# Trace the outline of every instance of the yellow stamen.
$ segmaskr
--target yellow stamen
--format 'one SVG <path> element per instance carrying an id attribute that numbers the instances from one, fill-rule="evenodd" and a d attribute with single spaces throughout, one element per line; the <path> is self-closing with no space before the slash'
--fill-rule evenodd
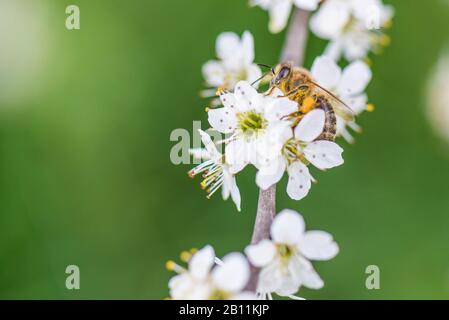
<path id="1" fill-rule="evenodd" d="M 393 26 L 393 22 L 392 20 L 388 20 L 383 24 L 383 28 L 388 29 L 392 27 Z"/>
<path id="2" fill-rule="evenodd" d="M 374 104 L 368 104 L 366 108 L 366 109 L 368 112 L 372 112 L 376 109 L 375 108 Z"/>
<path id="3" fill-rule="evenodd" d="M 379 42 L 381 46 L 385 47 L 390 45 L 391 43 L 391 39 L 387 34 L 386 36 L 385 34 L 381 36 Z"/>
<path id="4" fill-rule="evenodd" d="M 168 271 L 174 271 L 174 270 L 176 267 L 176 263 L 174 261 L 170 260 L 166 262 L 165 266 Z"/>
<path id="5" fill-rule="evenodd" d="M 190 252 L 192 255 L 196 253 L 198 250 L 197 248 L 192 248 L 191 247 Z"/>
<path id="6" fill-rule="evenodd" d="M 221 87 L 219 87 L 216 92 L 216 96 L 220 96 L 221 94 L 225 92 L 225 89 Z"/>
<path id="7" fill-rule="evenodd" d="M 372 58 L 371 60 L 369 57 L 365 57 L 364 62 L 365 60 L 365 62 L 368 66 L 372 66 L 373 64 Z"/>
<path id="8" fill-rule="evenodd" d="M 189 261 L 192 256 L 192 254 L 191 253 L 187 251 L 183 251 L 180 255 L 181 262 L 182 261 L 186 263 Z"/>

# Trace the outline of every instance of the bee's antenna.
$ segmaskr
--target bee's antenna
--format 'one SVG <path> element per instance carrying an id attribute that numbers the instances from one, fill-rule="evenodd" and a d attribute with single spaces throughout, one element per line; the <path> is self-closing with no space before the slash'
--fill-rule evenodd
<path id="1" fill-rule="evenodd" d="M 253 86 L 260 81 L 266 77 L 270 72 L 267 72 L 265 73 L 259 78 L 252 83 L 251 82 L 251 86 Z"/>
<path id="2" fill-rule="evenodd" d="M 275 71 L 273 67 L 266 64 L 257 63 L 258 66 L 261 67 L 267 68 L 270 69 L 271 72 L 274 76 L 275 72 Z"/>
<path id="3" fill-rule="evenodd" d="M 269 68 L 267 69 L 272 69 L 272 67 L 266 64 L 258 63 L 256 64 L 260 67 Z"/>

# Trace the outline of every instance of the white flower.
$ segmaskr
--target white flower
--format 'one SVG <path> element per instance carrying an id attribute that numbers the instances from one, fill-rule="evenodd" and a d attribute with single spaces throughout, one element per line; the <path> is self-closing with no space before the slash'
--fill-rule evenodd
<path id="1" fill-rule="evenodd" d="M 269 30 L 273 33 L 277 33 L 281 31 L 285 28 L 289 18 L 289 16 L 294 4 L 298 8 L 303 10 L 312 11 L 316 10 L 321 0 L 250 0 L 250 4 L 253 6 L 259 6 L 265 10 L 269 12 L 270 17 Z"/>
<path id="2" fill-rule="evenodd" d="M 167 269 L 179 273 L 169 280 L 170 298 L 177 300 L 206 300 L 210 296 L 211 288 L 209 281 L 209 273 L 214 264 L 215 254 L 213 249 L 211 246 L 207 246 L 194 254 L 188 261 L 188 269 L 185 269 L 171 261 L 167 262 Z"/>
<path id="3" fill-rule="evenodd" d="M 290 127 L 291 123 L 286 117 L 297 110 L 297 104 L 287 98 L 275 98 L 258 93 L 248 82 L 242 81 L 237 84 L 233 93 L 229 92 L 220 92 L 220 98 L 224 107 L 216 109 L 212 109 L 208 111 L 208 117 L 210 125 L 219 132 L 230 135 L 225 148 L 225 161 L 230 167 L 230 171 L 234 174 L 242 170 L 246 165 L 250 163 L 258 167 L 262 166 L 278 156 L 284 143 L 285 130 L 291 131 Z"/>
<path id="4" fill-rule="evenodd" d="M 330 91 L 347 104 L 355 116 L 366 110 L 372 111 L 373 106 L 367 103 L 368 99 L 365 90 L 372 78 L 372 73 L 369 67 L 365 62 L 358 60 L 352 62 L 343 70 L 338 66 L 334 60 L 327 56 L 320 56 L 315 59 L 311 71 L 315 81 Z M 337 121 L 337 134 L 342 136 L 349 142 L 353 142 L 353 138 L 347 128 L 347 126 L 357 131 L 361 130 L 354 121 L 343 117 L 336 111 Z"/>
<path id="5" fill-rule="evenodd" d="M 216 258 L 213 248 L 208 245 L 192 255 L 187 252 L 188 266 L 187 270 L 171 261 L 167 262 L 167 268 L 178 273 L 175 277 L 171 278 L 169 282 L 170 295 L 172 299 L 179 300 L 247 300 L 255 299 L 255 295 L 249 292 L 243 291 L 249 280 L 250 272 L 248 263 L 243 255 L 239 253 L 231 253 L 227 255 L 221 260 Z"/>
<path id="6" fill-rule="evenodd" d="M 343 149 L 335 143 L 327 140 L 316 140 L 323 131 L 325 120 L 325 114 L 323 110 L 319 109 L 314 109 L 305 115 L 294 130 L 294 136 L 291 136 L 284 145 L 281 153 L 277 158 L 270 161 L 268 165 L 260 167 L 256 177 L 256 182 L 259 187 L 264 190 L 276 183 L 281 179 L 285 170 L 287 170 L 289 177 L 287 188 L 287 193 L 292 199 L 299 200 L 303 199 L 308 193 L 314 180 L 309 171 L 307 165 L 310 163 L 319 169 L 324 170 L 332 168 L 340 165 L 344 162 L 342 156 Z"/>
<path id="7" fill-rule="evenodd" d="M 305 231 L 305 224 L 302 216 L 293 210 L 285 209 L 277 215 L 271 227 L 271 240 L 263 240 L 257 244 L 248 246 L 245 250 L 247 256 L 252 265 L 261 268 L 257 290 L 259 294 L 266 295 L 274 292 L 280 295 L 294 297 L 292 295 L 298 291 L 302 285 L 312 289 L 319 289 L 323 287 L 324 283 L 313 267 L 309 260 L 329 260 L 336 256 L 339 250 L 338 246 L 334 241 L 332 235 L 323 231 Z"/>
<path id="8" fill-rule="evenodd" d="M 337 61 L 343 55 L 347 60 L 351 61 L 365 58 L 370 51 L 379 52 L 382 47 L 389 44 L 389 40 L 388 36 L 384 35 L 379 29 L 389 24 L 393 16 L 394 12 L 392 7 L 383 4 L 381 0 L 326 0 L 314 16 L 311 18 L 310 25 L 312 32 L 319 37 L 330 41 L 325 53 Z"/>
<path id="9" fill-rule="evenodd" d="M 201 187 L 207 190 L 209 199 L 221 186 L 223 199 L 227 200 L 230 195 L 236 206 L 239 212 L 241 209 L 241 196 L 234 175 L 230 173 L 229 166 L 224 163 L 224 157 L 217 149 L 210 137 L 206 132 L 199 130 L 203 144 L 205 145 L 205 149 L 193 149 L 189 151 L 197 158 L 207 160 L 189 171 L 189 176 L 193 177 L 202 172 L 204 180 L 201 183 Z"/>
<path id="10" fill-rule="evenodd" d="M 252 83 L 261 77 L 262 73 L 260 67 L 254 63 L 254 40 L 251 32 L 245 31 L 241 40 L 237 34 L 230 32 L 225 32 L 219 35 L 216 42 L 216 53 L 219 60 L 212 60 L 203 65 L 202 71 L 207 87 L 228 89 L 231 90 L 238 81 L 245 80 Z M 213 96 L 216 90 L 205 90 L 202 96 Z"/>

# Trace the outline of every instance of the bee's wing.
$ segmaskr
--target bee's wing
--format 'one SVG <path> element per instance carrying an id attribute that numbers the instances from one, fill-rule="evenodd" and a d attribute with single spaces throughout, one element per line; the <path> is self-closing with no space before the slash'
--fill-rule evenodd
<path id="1" fill-rule="evenodd" d="M 344 102 L 339 98 L 329 91 L 318 84 L 314 82 L 312 82 L 312 84 L 329 96 L 330 99 L 334 101 L 332 105 L 335 113 L 346 121 L 350 122 L 354 120 L 355 116 L 355 114 L 353 110 Z"/>
<path id="2" fill-rule="evenodd" d="M 347 122 L 351 122 L 354 121 L 355 117 L 354 113 L 347 105 L 338 100 L 337 99 L 335 104 L 333 104 L 333 108 L 336 115 L 337 115 Z"/>

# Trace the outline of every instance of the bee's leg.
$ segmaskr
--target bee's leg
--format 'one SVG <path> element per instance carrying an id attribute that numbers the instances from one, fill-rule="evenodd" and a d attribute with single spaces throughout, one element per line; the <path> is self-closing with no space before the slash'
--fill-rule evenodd
<path id="1" fill-rule="evenodd" d="M 299 90 L 300 89 L 296 88 L 292 90 L 287 93 L 283 96 L 281 97 L 289 97 L 296 94 Z"/>
<path id="2" fill-rule="evenodd" d="M 271 86 L 273 87 L 270 87 L 268 91 L 267 92 L 266 94 L 265 92 L 265 96 L 271 96 L 271 95 L 276 88 L 278 87 L 275 86 Z"/>

